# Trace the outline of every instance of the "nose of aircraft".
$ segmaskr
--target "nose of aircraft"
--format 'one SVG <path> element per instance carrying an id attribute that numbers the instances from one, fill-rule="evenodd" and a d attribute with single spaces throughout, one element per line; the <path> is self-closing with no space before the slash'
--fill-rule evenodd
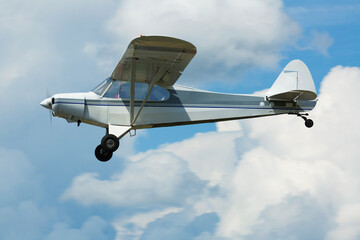
<path id="1" fill-rule="evenodd" d="M 45 108 L 50 109 L 51 109 L 51 98 L 48 98 L 44 100 L 39 104 Z"/>

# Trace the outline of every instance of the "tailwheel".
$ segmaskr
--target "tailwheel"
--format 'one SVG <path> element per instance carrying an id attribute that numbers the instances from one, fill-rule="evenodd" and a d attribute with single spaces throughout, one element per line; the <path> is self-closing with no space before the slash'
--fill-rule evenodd
<path id="1" fill-rule="evenodd" d="M 310 116 L 309 115 L 308 113 L 304 113 L 302 114 L 298 112 L 290 112 L 292 113 L 288 113 L 292 115 L 297 115 L 297 116 L 302 118 L 305 122 L 305 126 L 308 128 L 309 128 L 313 127 L 314 123 L 313 120 L 307 118 L 306 116 Z"/>
<path id="2" fill-rule="evenodd" d="M 95 150 L 95 155 L 98 160 L 102 162 L 106 162 L 108 161 L 112 158 L 113 152 L 105 150 L 101 145 L 98 145 Z"/>
<path id="3" fill-rule="evenodd" d="M 309 119 L 306 119 L 305 122 L 305 126 L 308 128 L 310 128 L 314 125 L 313 120 Z"/>
<path id="4" fill-rule="evenodd" d="M 119 140 L 115 135 L 111 134 L 108 134 L 104 136 L 101 141 L 101 145 L 103 149 L 110 152 L 114 152 L 118 149 L 119 145 Z"/>

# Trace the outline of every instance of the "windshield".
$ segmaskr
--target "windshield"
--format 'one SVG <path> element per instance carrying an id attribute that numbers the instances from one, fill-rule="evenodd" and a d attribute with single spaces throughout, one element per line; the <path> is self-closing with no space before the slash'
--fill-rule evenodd
<path id="1" fill-rule="evenodd" d="M 110 80 L 113 82 L 111 86 L 106 88 L 106 93 L 105 91 L 104 97 L 109 98 L 116 98 L 116 99 L 120 98 L 125 100 L 129 100 L 130 99 L 130 95 L 131 87 L 130 83 L 126 81 L 120 81 Z M 152 90 L 148 99 L 150 101 L 164 101 L 168 99 L 170 95 L 168 91 L 165 89 L 159 86 L 155 85 Z M 143 100 L 145 99 L 148 92 L 149 86 L 149 85 L 145 83 L 135 82 L 135 95 L 134 100 Z"/>
<path id="2" fill-rule="evenodd" d="M 112 79 L 108 78 L 106 79 L 98 85 L 92 90 L 91 91 L 101 96 L 103 95 L 103 94 L 108 88 L 113 81 Z"/>

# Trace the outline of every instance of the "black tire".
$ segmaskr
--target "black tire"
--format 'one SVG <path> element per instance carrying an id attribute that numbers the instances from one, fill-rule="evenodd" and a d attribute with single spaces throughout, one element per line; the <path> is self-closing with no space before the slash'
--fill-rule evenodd
<path id="1" fill-rule="evenodd" d="M 311 128 L 314 124 L 312 120 L 311 119 L 307 119 L 306 121 L 305 119 L 305 125 L 307 128 Z"/>
<path id="2" fill-rule="evenodd" d="M 119 140 L 115 135 L 111 134 L 108 134 L 104 136 L 101 141 L 101 146 L 107 151 L 114 152 L 118 149 L 119 145 Z"/>
<path id="3" fill-rule="evenodd" d="M 95 150 L 95 155 L 98 160 L 102 162 L 106 162 L 110 160 L 112 158 L 113 154 L 113 152 L 110 152 L 103 149 L 101 145 L 98 145 Z"/>

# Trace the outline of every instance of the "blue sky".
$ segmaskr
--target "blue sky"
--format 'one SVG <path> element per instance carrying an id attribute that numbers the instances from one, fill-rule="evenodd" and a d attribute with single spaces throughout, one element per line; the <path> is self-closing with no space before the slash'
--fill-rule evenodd
<path id="1" fill-rule="evenodd" d="M 284 0 L 204 1 L 127 0 L 83 1 L 4 1 L 0 0 L 0 100 L 2 112 L 0 138 L 0 239 L 197 239 L 227 240 L 232 239 L 360 239 L 360 153 L 358 147 L 360 141 L 359 112 L 355 111 L 360 84 L 360 4 L 356 1 L 291 1 Z M 177 83 L 210 90 L 235 93 L 248 93 L 269 88 L 285 65 L 292 59 L 299 58 L 307 64 L 313 76 L 319 95 L 319 103 L 310 115 L 315 122 L 314 128 L 306 129 L 301 120 L 291 116 L 286 116 L 212 124 L 165 128 L 138 131 L 136 136 L 122 138 L 120 147 L 111 161 L 105 164 L 96 161 L 93 151 L 106 131 L 99 128 L 83 124 L 79 127 L 56 117 L 49 124 L 49 113 L 38 104 L 50 93 L 88 91 L 109 76 L 130 41 L 141 34 L 174 36 L 194 43 L 199 51 Z"/>

